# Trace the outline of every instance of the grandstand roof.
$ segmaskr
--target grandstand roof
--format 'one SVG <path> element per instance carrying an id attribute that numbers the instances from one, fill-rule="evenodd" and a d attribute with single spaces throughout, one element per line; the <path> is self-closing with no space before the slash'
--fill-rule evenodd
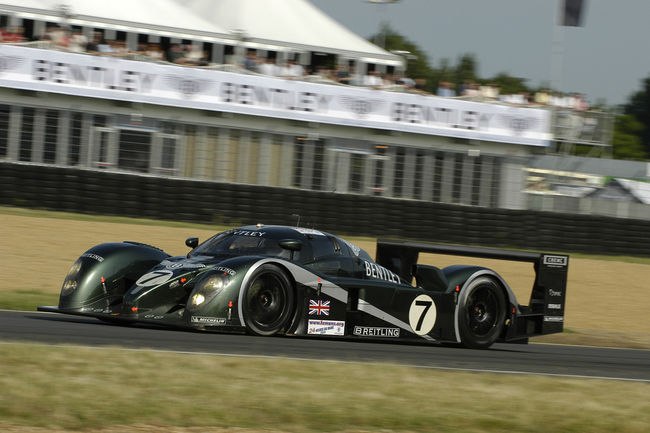
<path id="1" fill-rule="evenodd" d="M 209 39 L 220 40 L 232 45 L 240 40 L 247 46 L 273 50 L 308 51 L 331 53 L 371 63 L 402 65 L 403 59 L 375 45 L 349 30 L 322 12 L 307 0 L 211 0 L 111 0 L 102 2 L 82 0 L 0 0 L 0 10 L 6 10 L 24 18 L 40 18 L 49 21 L 92 27 L 112 27 L 118 30 L 137 32 L 146 31 L 183 39 Z M 65 5 L 67 13 L 65 18 L 60 5 Z"/>
<path id="2" fill-rule="evenodd" d="M 25 18 L 32 18 L 41 17 L 53 22 L 60 22 L 64 20 L 61 5 L 65 5 L 68 13 L 66 20 L 68 24 L 101 27 L 107 24 L 119 27 L 118 30 L 132 31 L 153 30 L 161 33 L 172 32 L 174 37 L 182 37 L 186 35 L 188 39 L 195 35 L 215 37 L 219 39 L 233 39 L 229 32 L 218 25 L 203 18 L 184 6 L 172 0 L 111 0 L 102 2 L 81 0 L 0 0 L 0 9 L 11 11 Z"/>
<path id="3" fill-rule="evenodd" d="M 375 45 L 349 30 L 328 16 L 306 0 L 222 0 L 175 0 L 198 14 L 230 32 L 241 32 L 246 41 L 269 45 L 291 46 L 300 49 L 312 51 L 322 51 L 359 58 L 370 63 L 381 59 L 381 63 L 397 64 L 402 62 L 401 58 Z"/>

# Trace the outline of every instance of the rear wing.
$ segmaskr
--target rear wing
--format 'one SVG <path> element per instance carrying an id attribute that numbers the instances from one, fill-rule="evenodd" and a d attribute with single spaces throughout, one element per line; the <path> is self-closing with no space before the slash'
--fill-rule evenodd
<path id="1" fill-rule="evenodd" d="M 413 277 L 413 268 L 417 263 L 420 252 L 525 262 L 533 263 L 535 278 L 528 306 L 518 305 L 514 326 L 510 327 L 506 340 L 513 340 L 535 335 L 562 332 L 563 328 L 569 256 L 521 251 L 515 251 L 478 247 L 468 247 L 393 240 L 378 240 L 377 245 L 376 260 L 378 264 L 391 270 L 407 281 L 411 281 Z"/>

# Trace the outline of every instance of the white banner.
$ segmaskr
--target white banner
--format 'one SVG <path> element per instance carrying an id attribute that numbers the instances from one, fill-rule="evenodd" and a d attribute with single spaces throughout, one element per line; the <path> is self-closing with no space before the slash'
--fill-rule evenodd
<path id="1" fill-rule="evenodd" d="M 308 82 L 127 60 L 104 56 L 96 56 L 6 45 L 0 47 L 0 86 L 5 87 L 188 108 L 238 113 L 252 115 L 444 136 L 539 146 L 547 146 L 551 140 L 550 113 L 546 110 L 458 100 L 438 97 L 344 86 L 309 83 Z"/>

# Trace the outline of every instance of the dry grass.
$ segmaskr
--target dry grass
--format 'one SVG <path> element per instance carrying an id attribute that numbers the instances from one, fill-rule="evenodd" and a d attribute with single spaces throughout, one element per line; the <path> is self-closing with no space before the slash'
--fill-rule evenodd
<path id="1" fill-rule="evenodd" d="M 383 431 L 388 432 L 549 432 L 646 432 L 650 421 L 650 403 L 647 384 L 641 383 L 438 371 L 374 364 L 339 364 L 310 361 L 273 360 L 139 351 L 3 344 L 0 352 L 3 374 L 0 378 L 0 417 L 5 427 L 27 425 L 51 430 L 103 428 L 102 432 L 126 430 L 181 432 L 242 428 L 236 431 L 331 432 Z"/>

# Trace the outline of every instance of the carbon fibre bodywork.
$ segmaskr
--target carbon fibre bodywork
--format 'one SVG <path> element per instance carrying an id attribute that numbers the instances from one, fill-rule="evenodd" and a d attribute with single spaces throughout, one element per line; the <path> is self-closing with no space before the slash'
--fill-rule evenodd
<path id="1" fill-rule="evenodd" d="M 395 241 L 378 241 L 376 261 L 360 248 L 341 238 L 312 229 L 259 225 L 238 228 L 218 234 L 199 245 L 195 238 L 185 241 L 193 250 L 186 256 L 172 257 L 155 247 L 135 242 L 109 243 L 95 246 L 80 256 L 64 280 L 58 307 L 39 307 L 39 310 L 96 317 L 106 321 L 129 322 L 147 322 L 192 329 L 238 332 L 266 335 L 278 334 L 430 342 L 451 342 L 477 348 L 487 348 L 495 341 L 525 341 L 532 336 L 562 331 L 568 256 L 446 246 Z M 436 252 L 534 262 L 536 277 L 529 306 L 520 306 L 506 281 L 494 271 L 486 267 L 457 265 L 442 269 L 417 264 L 418 252 Z"/>

